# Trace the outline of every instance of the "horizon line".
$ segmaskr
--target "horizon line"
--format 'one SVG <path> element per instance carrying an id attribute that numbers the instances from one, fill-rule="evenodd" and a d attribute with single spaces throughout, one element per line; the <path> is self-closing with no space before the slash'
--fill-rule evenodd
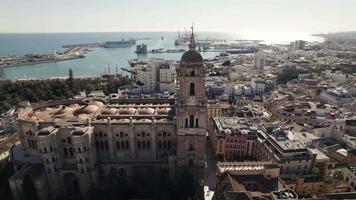
<path id="1" fill-rule="evenodd" d="M 79 33 L 77 34 L 84 33 L 127 33 L 138 32 L 136 33 L 145 32 L 165 32 L 169 33 L 176 32 L 182 29 L 173 30 L 169 29 L 165 29 L 159 30 L 160 29 L 147 30 L 143 29 L 141 30 L 126 30 L 106 31 L 73 31 L 45 32 L 36 32 L 38 31 L 30 32 L 0 32 L 0 34 L 60 34 L 58 33 L 65 34 L 74 34 Z M 339 33 L 352 32 L 356 32 L 356 30 L 342 30 L 336 31 L 330 32 L 332 31 L 317 32 L 313 32 L 293 31 L 249 31 L 227 30 L 209 29 L 203 29 L 196 31 L 199 32 L 205 32 L 226 33 L 255 33 L 259 32 L 270 33 L 300 33 L 321 34 L 328 34 Z"/>

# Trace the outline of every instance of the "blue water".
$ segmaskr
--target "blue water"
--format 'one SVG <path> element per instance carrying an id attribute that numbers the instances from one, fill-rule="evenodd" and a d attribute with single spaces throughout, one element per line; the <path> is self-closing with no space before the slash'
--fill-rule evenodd
<path id="1" fill-rule="evenodd" d="M 58 52 L 64 51 L 61 45 L 71 44 L 90 43 L 110 41 L 132 38 L 151 38 L 141 42 L 147 44 L 149 49 L 164 48 L 175 48 L 174 41 L 177 33 L 173 32 L 119 32 L 117 33 L 41 33 L 9 34 L 0 34 L 0 56 L 14 55 L 21 56 L 27 54 L 42 54 L 51 53 L 55 50 Z M 134 53 L 136 46 L 126 48 L 114 48 L 110 49 L 100 48 L 95 48 L 90 52 L 86 54 L 86 58 L 59 62 L 30 65 L 7 68 L 0 68 L 0 79 L 12 79 L 35 78 L 58 77 L 67 76 L 70 68 L 73 70 L 74 76 L 96 76 L 105 73 L 110 68 L 111 72 L 116 72 L 116 65 L 121 73 L 120 67 L 129 68 L 128 60 L 135 58 L 143 59 L 158 58 L 178 60 L 183 54 L 179 53 L 159 54 L 137 55 Z M 250 38 L 245 34 L 220 33 L 214 32 L 198 33 L 198 37 L 203 39 L 208 38 L 233 40 L 234 39 L 266 39 L 272 41 L 274 39 L 268 39 L 267 35 L 261 35 L 259 38 L 252 34 Z M 311 40 L 305 35 L 300 37 L 286 38 L 284 42 L 289 42 L 289 40 L 300 39 Z M 215 56 L 215 53 L 202 53 L 203 57 L 208 57 Z M 281 38 L 273 34 L 272 37 L 280 39 Z M 161 40 L 163 35 L 167 39 Z"/>

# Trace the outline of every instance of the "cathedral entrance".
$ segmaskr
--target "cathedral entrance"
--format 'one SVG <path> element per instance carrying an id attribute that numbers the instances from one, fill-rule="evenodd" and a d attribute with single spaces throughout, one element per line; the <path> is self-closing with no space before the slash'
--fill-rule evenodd
<path id="1" fill-rule="evenodd" d="M 63 181 L 66 193 L 68 194 L 66 195 L 76 195 L 81 192 L 80 191 L 79 182 L 77 176 L 73 173 L 66 173 L 63 177 Z"/>
<path id="2" fill-rule="evenodd" d="M 25 200 L 35 200 L 39 199 L 38 196 L 36 188 L 34 183 L 30 175 L 25 175 L 22 186 L 24 197 Z"/>

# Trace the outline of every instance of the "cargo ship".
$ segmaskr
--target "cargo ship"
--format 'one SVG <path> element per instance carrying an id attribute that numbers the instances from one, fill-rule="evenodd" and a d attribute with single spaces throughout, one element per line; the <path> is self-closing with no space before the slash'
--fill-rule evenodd
<path id="1" fill-rule="evenodd" d="M 189 43 L 190 42 L 191 34 L 186 31 L 185 31 L 182 35 L 178 29 L 178 36 L 175 40 L 175 43 L 173 43 L 177 46 L 187 46 Z"/>
<path id="2" fill-rule="evenodd" d="M 136 44 L 136 40 L 135 39 L 131 39 L 127 40 L 122 39 L 121 41 L 108 41 L 104 43 L 103 47 L 106 48 L 115 48 L 126 47 L 130 47 Z"/>

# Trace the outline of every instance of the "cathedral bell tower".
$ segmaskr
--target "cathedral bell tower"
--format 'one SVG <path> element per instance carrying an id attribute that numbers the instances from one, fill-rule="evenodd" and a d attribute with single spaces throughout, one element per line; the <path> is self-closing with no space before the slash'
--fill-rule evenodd
<path id="1" fill-rule="evenodd" d="M 179 86 L 176 111 L 177 115 L 177 157 L 178 167 L 187 167 L 204 170 L 205 164 L 205 154 L 207 119 L 208 112 L 207 107 L 207 98 L 205 94 L 205 80 L 206 70 L 204 65 L 202 56 L 197 52 L 193 27 L 192 28 L 192 35 L 190 41 L 189 50 L 183 54 L 179 67 L 177 67 L 177 77 Z"/>

